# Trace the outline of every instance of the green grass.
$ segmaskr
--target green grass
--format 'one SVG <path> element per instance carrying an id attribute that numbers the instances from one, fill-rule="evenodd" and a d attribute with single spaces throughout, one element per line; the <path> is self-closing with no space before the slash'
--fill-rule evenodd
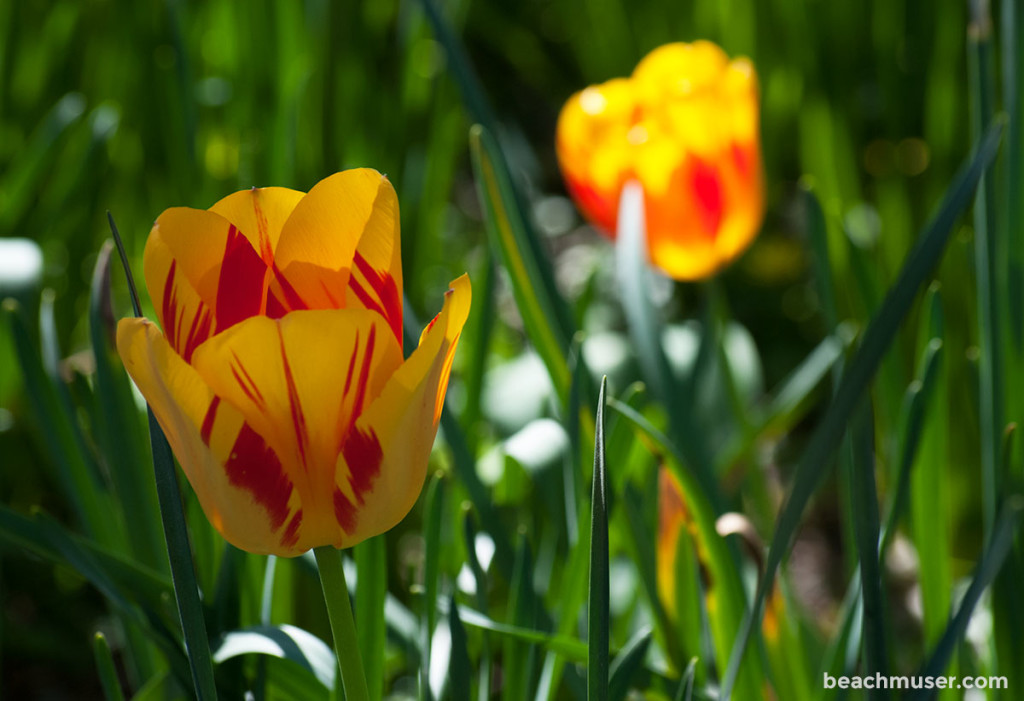
<path id="1" fill-rule="evenodd" d="M 730 688 L 738 701 L 761 698 L 767 686 L 797 701 L 840 698 L 821 686 L 821 673 L 1007 675 L 1011 688 L 987 699 L 1017 699 L 1024 679 L 1023 609 L 1017 592 L 1024 554 L 1018 541 L 1024 449 L 1013 427 L 1024 419 L 1024 266 L 1021 219 L 1021 35 L 1024 17 L 1013 2 L 754 0 L 671 2 L 608 0 L 451 0 L 279 3 L 56 1 L 0 4 L 0 239 L 28 238 L 39 247 L 45 265 L 28 283 L 1 278 L 0 399 L 0 579 L 6 609 L 0 629 L 0 696 L 15 698 L 177 698 L 254 695 L 258 699 L 340 698 L 331 632 L 313 557 L 270 559 L 225 547 L 159 440 L 150 447 L 146 417 L 112 347 L 113 320 L 133 313 L 122 266 L 112 260 L 106 211 L 116 217 L 135 274 L 151 222 L 168 206 L 206 207 L 232 191 L 262 184 L 306 189 L 338 169 L 368 165 L 388 174 L 400 198 L 408 349 L 437 307 L 449 280 L 469 271 L 475 291 L 421 501 L 399 526 L 339 559 L 355 598 L 357 641 L 372 698 L 602 698 L 705 699 Z M 647 233 L 628 196 L 617 247 L 583 224 L 565 196 L 554 155 L 554 125 L 562 101 L 585 85 L 628 73 L 645 53 L 664 42 L 701 37 L 753 58 L 760 78 L 767 212 L 763 230 L 749 252 L 708 286 L 655 282 L 637 250 Z M 673 556 L 674 602 L 658 598 L 658 469 L 679 478 L 689 519 Z M 721 515 L 742 512 L 753 539 L 718 533 Z M 994 621 L 989 639 L 971 637 L 971 615 Z M 154 316 L 142 285 L 139 313 Z"/>

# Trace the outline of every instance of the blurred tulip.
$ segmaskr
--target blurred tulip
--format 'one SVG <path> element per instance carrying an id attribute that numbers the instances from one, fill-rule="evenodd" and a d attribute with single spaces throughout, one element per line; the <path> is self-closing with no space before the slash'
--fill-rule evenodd
<path id="1" fill-rule="evenodd" d="M 557 154 L 568 189 L 587 219 L 614 237 L 619 199 L 623 184 L 636 179 L 644 188 L 649 260 L 675 279 L 694 280 L 710 276 L 740 255 L 753 240 L 762 222 L 764 202 L 760 148 L 757 78 L 752 63 L 744 57 L 730 60 L 718 46 L 706 41 L 675 43 L 656 48 L 639 63 L 630 78 L 617 78 L 574 94 L 562 109 L 557 126 Z"/>
<path id="2" fill-rule="evenodd" d="M 251 552 L 293 556 L 318 546 L 348 547 L 393 527 L 409 512 L 421 490 L 459 335 L 469 312 L 471 289 L 465 274 L 450 284 L 442 310 L 422 332 L 418 347 L 406 361 L 402 349 L 402 283 L 398 204 L 391 182 L 372 169 L 340 172 L 318 183 L 308 194 L 281 188 L 255 188 L 230 195 L 206 210 L 172 207 L 159 216 L 149 236 L 144 255 L 145 278 L 163 332 L 145 318 L 122 319 L 118 327 L 117 347 L 128 371 L 150 405 L 210 521 L 233 545 Z"/>

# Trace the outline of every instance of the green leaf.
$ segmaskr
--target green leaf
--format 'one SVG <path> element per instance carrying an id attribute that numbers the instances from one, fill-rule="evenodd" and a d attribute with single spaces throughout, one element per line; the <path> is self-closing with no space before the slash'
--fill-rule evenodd
<path id="1" fill-rule="evenodd" d="M 93 638 L 93 650 L 98 672 L 104 692 L 104 698 L 108 701 L 122 701 L 124 697 L 121 688 L 110 649 L 105 636 L 100 632 L 96 632 Z"/>
<path id="2" fill-rule="evenodd" d="M 590 568 L 588 610 L 588 700 L 608 699 L 610 626 L 609 596 L 608 504 L 604 441 L 605 392 L 608 378 L 604 378 L 601 383 L 596 415 L 596 435 L 594 449 L 594 465 L 591 510 Z"/>
<path id="3" fill-rule="evenodd" d="M 697 362 L 689 380 L 680 385 L 675 379 L 662 345 L 662 328 L 650 301 L 650 272 L 647 259 L 646 224 L 644 219 L 643 190 L 639 183 L 632 181 L 624 186 L 620 197 L 616 246 L 617 273 L 621 287 L 620 299 L 625 312 L 630 333 L 647 383 L 660 398 L 669 414 L 671 428 L 686 465 L 696 476 L 709 500 L 717 511 L 719 503 L 718 489 L 711 472 L 712 466 L 704 438 L 693 415 L 695 379 L 703 375 L 702 368 L 715 354 L 710 324 L 705 325 Z"/>
<path id="4" fill-rule="evenodd" d="M 566 360 L 572 331 L 559 320 L 568 314 L 559 312 L 565 302 L 558 296 L 549 262 L 538 253 L 539 246 L 531 243 L 532 230 L 528 228 L 527 221 L 517 207 L 512 184 L 496 141 L 486 128 L 476 124 L 470 131 L 470 145 L 479 198 L 483 206 L 491 246 L 497 253 L 509 275 L 517 305 L 530 339 L 547 368 L 559 399 L 563 404 L 568 397 L 571 377 Z"/>
<path id="5" fill-rule="evenodd" d="M 312 634 L 296 626 L 285 624 L 278 626 L 255 626 L 228 632 L 220 638 L 213 652 L 213 660 L 218 664 L 243 655 L 258 654 L 289 660 L 308 672 L 327 690 L 335 687 L 337 666 L 335 656 L 329 645 Z"/>
<path id="6" fill-rule="evenodd" d="M 883 594 L 883 576 L 879 561 L 879 529 L 878 498 L 875 483 L 875 463 L 874 418 L 866 399 L 855 415 L 852 429 L 853 437 L 854 473 L 852 483 L 853 518 L 857 549 L 860 561 L 861 585 L 864 615 L 863 630 L 866 674 L 888 676 L 888 664 L 886 654 L 885 608 Z M 888 698 L 887 689 L 876 689 L 873 698 Z"/>
<path id="7" fill-rule="evenodd" d="M 118 504 L 127 525 L 127 539 L 134 557 L 156 569 L 167 570 L 167 562 L 156 516 L 158 509 L 154 483 L 139 466 L 149 460 L 142 436 L 143 430 L 128 379 L 112 346 L 114 320 L 110 302 L 110 267 L 112 243 L 107 241 L 101 249 L 92 275 L 89 314 L 90 341 L 96 366 L 95 384 L 96 404 L 96 434 Z"/>
<path id="8" fill-rule="evenodd" d="M 431 479 L 426 492 L 424 511 L 424 530 L 425 556 L 423 585 L 424 589 L 424 613 L 422 621 L 421 641 L 422 659 L 420 666 L 420 699 L 427 699 L 431 697 L 429 678 L 431 663 L 431 645 L 437 621 L 437 597 L 439 589 L 439 578 L 441 539 L 441 524 L 445 492 L 443 475 L 437 474 Z"/>
<path id="9" fill-rule="evenodd" d="M 1024 509 L 1024 497 L 1013 495 L 1006 499 L 988 544 L 975 570 L 975 574 L 956 612 L 938 643 L 918 674 L 924 677 L 934 677 L 942 675 L 965 633 L 972 614 L 982 594 L 998 573 L 1013 544 Z M 911 694 L 910 699 L 929 698 L 935 691 Z"/>
<path id="10" fill-rule="evenodd" d="M 450 599 L 448 618 L 451 642 L 451 657 L 448 672 L 448 689 L 450 697 L 455 700 L 472 698 L 470 682 L 473 674 L 473 670 L 469 656 L 466 633 L 460 617 L 459 611 L 454 595 Z"/>
<path id="11" fill-rule="evenodd" d="M 174 459 L 168 442 L 151 409 L 148 412 L 150 437 L 159 506 L 169 558 L 173 586 L 195 689 L 199 701 L 214 701 L 217 697 L 210 649 L 188 537 L 180 490 L 175 469 Z M 109 223 L 128 279 L 135 315 L 141 315 L 138 295 L 120 236 L 112 217 L 108 212 Z"/>
<path id="12" fill-rule="evenodd" d="M 459 609 L 461 621 L 466 625 L 492 632 L 504 638 L 538 645 L 562 655 L 574 662 L 581 663 L 588 661 L 589 650 L 588 645 L 570 636 L 554 635 L 518 625 L 497 622 L 480 612 L 463 606 Z"/>
<path id="13" fill-rule="evenodd" d="M 644 628 L 637 632 L 625 645 L 612 662 L 609 671 L 608 698 L 614 701 L 625 699 L 633 679 L 643 670 L 645 658 L 653 636 L 653 631 L 649 628 Z"/>
<path id="14" fill-rule="evenodd" d="M 896 335 L 920 288 L 937 265 L 959 215 L 967 205 L 980 177 L 995 155 L 1002 129 L 1002 121 L 991 127 L 968 163 L 956 177 L 938 211 L 923 233 L 878 312 L 865 332 L 860 347 L 851 361 L 829 409 L 810 440 L 796 469 L 790 493 L 779 517 L 752 608 L 746 617 L 733 649 L 722 687 L 722 699 L 729 700 L 755 623 L 760 624 L 766 596 L 799 523 L 805 507 L 823 479 L 831 458 L 843 436 L 847 423 Z"/>
<path id="15" fill-rule="evenodd" d="M 383 685 L 385 673 L 384 662 L 386 639 L 385 607 L 387 591 L 387 548 L 384 534 L 365 540 L 353 549 L 358 573 L 355 598 L 356 629 L 371 701 L 379 701 L 383 696 Z"/>

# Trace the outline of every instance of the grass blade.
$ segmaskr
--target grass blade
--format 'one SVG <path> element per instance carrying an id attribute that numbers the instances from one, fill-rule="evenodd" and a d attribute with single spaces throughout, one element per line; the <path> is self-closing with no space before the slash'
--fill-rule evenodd
<path id="1" fill-rule="evenodd" d="M 155 514 L 158 508 L 154 485 L 138 467 L 147 460 L 140 424 L 127 376 L 121 370 L 112 344 L 113 313 L 110 307 L 110 264 L 113 245 L 108 240 L 101 248 L 92 277 L 89 316 L 90 340 L 96 365 L 95 383 L 97 404 L 96 414 L 98 439 L 109 470 L 111 482 L 126 523 L 128 544 L 137 559 L 156 569 L 166 570 L 167 564 Z"/>
<path id="2" fill-rule="evenodd" d="M 952 233 L 953 225 L 967 204 L 984 171 L 995 156 L 1003 125 L 1000 120 L 990 128 L 965 167 L 961 169 L 948 191 L 937 213 L 926 228 L 917 245 L 908 257 L 898 278 L 864 335 L 860 347 L 852 359 L 827 413 L 811 439 L 796 470 L 789 496 L 780 514 L 753 604 L 734 646 L 722 689 L 722 699 L 729 699 L 756 622 L 760 623 L 766 595 L 796 530 L 805 507 L 824 477 L 824 470 L 842 438 L 847 423 L 909 310 L 918 291 L 936 266 Z"/>
<path id="3" fill-rule="evenodd" d="M 1024 499 L 1019 495 L 1013 495 L 1006 500 L 989 543 L 976 568 L 974 577 L 958 609 L 929 658 L 920 671 L 919 675 L 933 677 L 942 675 L 957 646 L 965 633 L 972 614 L 982 594 L 998 573 L 1013 544 L 1024 509 Z M 911 699 L 928 698 L 937 693 L 934 689 L 930 691 L 911 695 Z"/>
<path id="4" fill-rule="evenodd" d="M 124 697 L 121 688 L 108 642 L 102 632 L 97 632 L 93 639 L 93 650 L 98 672 L 104 693 L 104 698 L 108 701 L 123 701 Z"/>
<path id="5" fill-rule="evenodd" d="M 863 626 L 865 671 L 869 675 L 880 674 L 887 677 L 886 639 L 882 573 L 879 562 L 879 524 L 877 491 L 875 483 L 875 457 L 874 420 L 869 403 L 865 400 L 854 419 L 852 430 L 853 438 L 854 473 L 852 477 L 852 495 L 854 527 L 860 564 L 861 586 L 864 614 Z M 887 690 L 877 689 L 872 697 L 881 699 L 888 698 Z"/>
<path id="6" fill-rule="evenodd" d="M 719 505 L 718 490 L 711 473 L 711 461 L 691 411 L 695 379 L 700 376 L 700 359 L 706 352 L 706 343 L 713 332 L 710 323 L 703 328 L 701 348 L 692 378 L 684 383 L 677 382 L 666 358 L 661 341 L 661 325 L 650 302 L 649 289 L 650 272 L 647 261 L 646 225 L 644 215 L 643 189 L 637 181 L 631 181 L 624 186 L 620 197 L 616 246 L 616 267 L 621 289 L 620 299 L 626 313 L 629 330 L 648 384 L 658 393 L 669 414 L 672 430 L 687 465 L 695 472 L 705 492 L 718 511 Z"/>
<path id="7" fill-rule="evenodd" d="M 651 642 L 653 633 L 650 628 L 644 628 L 631 638 L 611 663 L 608 686 L 608 698 L 614 701 L 619 701 L 625 698 L 629 690 L 629 685 L 634 676 L 643 669 L 645 657 Z"/>
<path id="8" fill-rule="evenodd" d="M 386 640 L 385 608 L 387 589 L 387 551 L 385 535 L 379 535 L 364 541 L 354 548 L 354 553 L 358 576 L 355 599 L 356 629 L 371 701 L 378 701 L 383 697 L 384 663 Z"/>
<path id="9" fill-rule="evenodd" d="M 995 218 L 996 208 L 993 178 L 994 170 L 990 162 L 982 174 L 974 204 L 975 275 L 977 282 L 978 342 L 980 353 L 978 365 L 979 383 L 979 417 L 981 437 L 982 512 L 986 540 L 994 524 L 999 485 L 998 466 L 1002 429 L 1003 385 L 997 259 L 1000 248 Z M 970 19 L 968 34 L 968 82 L 971 92 L 970 106 L 972 139 L 979 140 L 986 126 L 991 121 L 994 107 L 994 81 L 992 59 L 991 21 L 987 2 L 972 0 L 968 3 Z"/>
<path id="10" fill-rule="evenodd" d="M 571 379 L 566 359 L 572 330 L 560 321 L 568 313 L 558 311 L 566 305 L 556 292 L 549 262 L 536 253 L 530 241 L 532 231 L 528 229 L 525 217 L 516 209 L 514 192 L 508 173 L 501 167 L 502 159 L 498 145 L 493 136 L 486 128 L 476 124 L 470 131 L 470 144 L 479 197 L 484 209 L 491 247 L 496 250 L 510 277 L 515 298 L 529 337 L 546 366 L 560 400 L 564 404 L 568 396 Z"/>
<path id="11" fill-rule="evenodd" d="M 422 658 L 420 669 L 420 699 L 431 699 L 429 673 L 431 666 L 431 646 L 437 619 L 437 602 L 441 539 L 441 521 L 443 513 L 444 495 L 444 480 L 442 474 L 436 474 L 431 480 L 426 492 L 424 512 L 424 531 L 425 557 L 423 586 L 424 590 L 424 609 L 421 634 Z"/>
<path id="12" fill-rule="evenodd" d="M 594 465 L 591 513 L 590 570 L 588 609 L 588 699 L 605 701 L 608 697 L 609 669 L 609 571 L 607 478 L 605 462 L 604 437 L 605 393 L 608 378 L 602 378 L 596 414 L 596 433 L 594 451 Z"/>
<path id="13" fill-rule="evenodd" d="M 148 409 L 149 428 L 158 500 L 179 616 L 192 675 L 193 685 L 199 701 L 214 701 L 217 697 L 211 654 L 188 536 L 180 489 L 175 470 L 174 460 L 169 444 L 152 411 Z M 128 263 L 127 256 L 112 216 L 108 213 L 111 228 L 129 283 L 134 311 L 140 316 L 140 303 Z"/>
<path id="14" fill-rule="evenodd" d="M 470 682 L 473 671 L 469 656 L 466 633 L 460 617 L 459 611 L 454 595 L 450 599 L 448 617 L 451 639 L 451 658 L 448 673 L 448 691 L 452 699 L 472 699 Z"/>

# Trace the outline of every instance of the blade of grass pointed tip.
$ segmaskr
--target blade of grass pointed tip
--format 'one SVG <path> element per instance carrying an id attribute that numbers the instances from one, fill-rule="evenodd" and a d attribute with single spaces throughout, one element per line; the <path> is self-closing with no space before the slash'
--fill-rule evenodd
<path id="1" fill-rule="evenodd" d="M 921 363 L 921 375 L 908 387 L 905 405 L 905 415 L 902 445 L 897 482 L 882 535 L 882 542 L 879 548 L 879 559 L 884 562 L 885 553 L 895 534 L 895 530 L 908 502 L 911 479 L 911 472 L 915 463 L 925 425 L 926 413 L 931 404 L 932 395 L 939 373 L 943 349 L 943 344 L 940 338 L 933 338 L 927 345 Z"/>
<path id="2" fill-rule="evenodd" d="M 466 632 L 461 620 L 458 607 L 453 594 L 449 604 L 448 615 L 451 643 L 451 657 L 448 672 L 448 691 L 451 699 L 472 699 L 470 685 L 473 671 L 469 655 Z"/>
<path id="3" fill-rule="evenodd" d="M 677 692 L 675 697 L 675 701 L 691 701 L 693 696 L 695 676 L 698 659 L 694 657 L 689 662 L 680 680 Z"/>
<path id="4" fill-rule="evenodd" d="M 420 687 L 421 698 L 430 698 L 431 647 L 437 620 L 437 601 L 441 548 L 441 525 L 443 512 L 445 487 L 443 475 L 437 472 L 431 480 L 426 493 L 424 512 L 424 534 L 425 554 L 423 587 L 424 591 L 424 613 L 422 622 L 422 655 Z"/>
<path id="5" fill-rule="evenodd" d="M 122 269 L 125 273 L 130 295 L 134 316 L 138 317 L 142 316 L 140 301 L 128 257 L 112 213 L 108 210 L 106 213 L 110 230 L 122 264 Z"/>
<path id="6" fill-rule="evenodd" d="M 93 650 L 97 668 L 104 693 L 104 698 L 108 701 L 123 701 L 124 698 L 110 648 L 105 636 L 102 632 L 96 632 L 93 638 Z"/>
<path id="7" fill-rule="evenodd" d="M 514 295 L 529 338 L 544 362 L 560 400 L 564 404 L 568 396 L 571 379 L 566 359 L 571 335 L 560 322 L 559 304 L 565 304 L 556 293 L 549 262 L 533 251 L 523 218 L 515 207 L 511 184 L 499 165 L 500 151 L 492 133 L 477 124 L 470 131 L 470 146 L 479 199 L 483 207 L 491 246 L 497 251 L 509 275 Z"/>
<path id="8" fill-rule="evenodd" d="M 649 628 L 643 628 L 636 633 L 617 654 L 609 669 L 608 698 L 614 701 L 618 701 L 625 698 L 634 677 L 643 669 L 644 661 L 652 639 L 653 631 Z"/>
<path id="9" fill-rule="evenodd" d="M 878 673 L 887 677 L 885 614 L 882 589 L 883 581 L 879 560 L 879 529 L 878 500 L 875 482 L 875 458 L 874 419 L 869 403 L 865 400 L 853 419 L 853 436 L 854 474 L 852 478 L 852 498 L 855 535 L 860 562 L 864 616 L 864 659 L 866 672 L 871 675 Z M 888 698 L 887 688 L 875 692 L 876 698 Z"/>
<path id="10" fill-rule="evenodd" d="M 357 634 L 371 701 L 379 701 L 383 695 L 383 682 L 385 674 L 386 627 L 385 608 L 387 589 L 387 553 L 385 536 L 381 535 L 363 541 L 354 548 L 354 552 L 358 577 L 355 597 L 356 601 L 355 612 Z"/>
<path id="11" fill-rule="evenodd" d="M 1024 497 L 1015 493 L 1006 499 L 988 544 L 975 570 L 974 576 L 957 610 L 935 648 L 919 673 L 921 677 L 936 677 L 942 675 L 966 631 L 975 607 L 984 591 L 999 572 L 1016 536 L 1024 507 Z M 912 699 L 930 697 L 927 692 L 910 695 Z"/>
<path id="12" fill-rule="evenodd" d="M 166 560 L 163 556 L 163 544 L 156 515 L 158 507 L 154 485 L 138 467 L 147 459 L 145 446 L 142 440 L 142 429 L 127 377 L 122 371 L 113 348 L 113 333 L 114 321 L 110 295 L 110 269 L 112 245 L 108 240 L 101 248 L 92 276 L 89 312 L 89 330 L 95 365 L 96 410 L 97 433 L 118 505 L 123 512 L 129 544 L 136 558 L 157 569 L 167 569 Z"/>
<path id="13" fill-rule="evenodd" d="M 604 439 L 605 395 L 607 382 L 606 376 L 601 383 L 596 416 L 596 435 L 594 449 L 594 465 L 591 510 L 590 573 L 588 609 L 588 699 L 607 699 L 609 678 L 609 616 L 609 576 L 607 479 L 605 462 Z"/>
<path id="14" fill-rule="evenodd" d="M 476 464 L 463 431 L 446 398 L 442 410 L 440 421 L 441 430 L 445 440 L 451 450 L 454 472 L 459 482 L 466 490 L 481 521 L 481 526 L 491 537 L 495 546 L 495 564 L 506 578 L 511 576 L 515 554 L 487 488 L 483 484 L 476 470 Z M 412 306 L 406 297 L 403 315 L 403 329 L 406 348 L 413 348 L 418 342 L 420 332 L 422 328 L 414 315 Z"/>
<path id="15" fill-rule="evenodd" d="M 939 208 L 910 254 L 877 314 L 870 323 L 826 414 L 811 438 L 796 469 L 790 493 L 781 511 L 768 553 L 765 570 L 758 585 L 753 607 L 746 617 L 733 649 L 722 687 L 722 701 L 730 698 L 756 620 L 760 621 L 768 589 L 797 528 L 804 509 L 821 482 L 831 457 L 844 435 L 846 425 L 910 308 L 918 290 L 935 268 L 951 235 L 953 225 L 967 204 L 982 173 L 995 156 L 1004 120 L 998 120 L 988 131 L 965 166 L 959 171 Z"/>
<path id="16" fill-rule="evenodd" d="M 644 417 L 631 407 L 610 398 L 608 405 L 633 425 L 635 429 L 651 442 L 653 452 L 666 458 L 666 462 L 679 482 L 694 525 L 694 547 L 708 575 L 704 590 L 705 601 L 714 601 L 707 609 L 716 661 L 722 670 L 729 659 L 730 647 L 745 619 L 746 599 L 738 565 L 727 543 L 716 529 L 717 515 L 704 495 L 698 482 L 682 462 L 677 448 Z M 759 657 L 750 660 L 739 679 L 742 698 L 758 698 L 763 691 L 764 676 Z"/>
<path id="17" fill-rule="evenodd" d="M 616 235 L 616 269 L 621 289 L 620 300 L 626 314 L 628 328 L 648 385 L 654 388 L 669 414 L 670 425 L 687 464 L 695 471 L 712 503 L 718 505 L 717 489 L 710 474 L 711 467 L 701 433 L 697 428 L 689 407 L 693 406 L 692 382 L 677 382 L 665 354 L 662 342 L 662 326 L 651 303 L 649 289 L 650 272 L 647 260 L 646 229 L 643 188 L 637 181 L 629 181 L 623 188 L 619 201 L 618 228 Z M 702 339 L 709 329 L 705 328 Z"/>
<path id="18" fill-rule="evenodd" d="M 168 551 L 172 580 L 195 692 L 200 701 L 217 699 L 211 654 L 188 536 L 180 489 L 175 470 L 174 460 L 169 444 L 151 409 L 148 409 L 149 432 L 154 466 L 156 489 L 166 545 Z M 127 278 L 136 316 L 141 316 L 141 308 L 125 250 L 112 216 L 108 211 L 108 219 Z"/>

